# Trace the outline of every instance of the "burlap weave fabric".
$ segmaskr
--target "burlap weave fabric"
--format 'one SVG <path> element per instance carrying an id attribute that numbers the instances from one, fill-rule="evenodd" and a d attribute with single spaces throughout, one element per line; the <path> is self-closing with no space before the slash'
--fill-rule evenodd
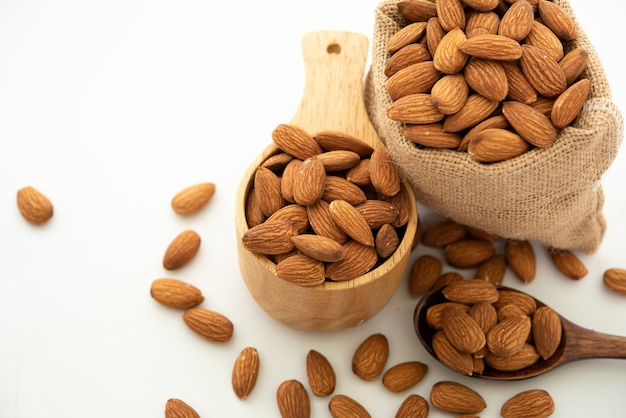
<path id="1" fill-rule="evenodd" d="M 365 98 L 371 120 L 403 176 L 412 184 L 418 201 L 430 209 L 463 224 L 478 228 L 504 238 L 535 240 L 546 246 L 592 253 L 600 246 L 606 227 L 606 222 L 602 211 L 604 195 L 601 183 L 602 177 L 616 156 L 623 137 L 623 117 L 612 100 L 609 84 L 598 56 L 587 36 L 577 22 L 579 37 L 571 47 L 577 46 L 586 49 L 589 54 L 588 66 L 582 76 L 591 80 L 590 95 L 579 116 L 572 125 L 563 129 L 555 143 L 548 148 L 532 150 L 514 159 L 492 164 L 477 163 L 463 152 L 422 148 L 405 139 L 401 133 L 403 125 L 389 119 L 385 111 L 392 102 L 387 92 L 384 68 L 389 57 L 386 46 L 390 37 L 406 24 L 398 12 L 397 4 L 400 0 L 385 0 L 376 9 L 372 48 L 372 64 L 367 76 Z M 568 0 L 555 0 L 562 7 L 577 21 Z"/>

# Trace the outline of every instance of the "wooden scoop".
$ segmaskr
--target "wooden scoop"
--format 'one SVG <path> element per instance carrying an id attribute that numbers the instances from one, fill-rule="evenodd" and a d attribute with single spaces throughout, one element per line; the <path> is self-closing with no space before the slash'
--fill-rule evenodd
<path id="1" fill-rule="evenodd" d="M 236 203 L 236 227 L 240 268 L 248 290 L 260 306 L 272 317 L 290 327 L 307 331 L 335 331 L 358 325 L 378 313 L 390 300 L 402 279 L 409 257 L 418 222 L 418 213 L 413 190 L 406 184 L 402 184 L 411 202 L 411 215 L 402 240 L 397 250 L 381 265 L 364 275 L 345 282 L 327 281 L 316 287 L 301 287 L 275 276 L 275 264 L 266 257 L 254 254 L 243 248 L 240 240 L 248 230 L 245 213 L 246 199 L 251 188 L 256 170 L 266 159 L 280 150 L 272 143 L 262 152 L 245 173 L 239 187 Z M 305 88 L 300 104 L 291 122 L 313 135 L 322 131 L 338 131 L 355 136 L 375 148 L 384 147 L 370 121 L 365 106 L 363 95 L 363 79 L 368 50 L 368 39 L 364 35 L 341 31 L 310 32 L 303 37 L 302 48 L 306 74 Z"/>

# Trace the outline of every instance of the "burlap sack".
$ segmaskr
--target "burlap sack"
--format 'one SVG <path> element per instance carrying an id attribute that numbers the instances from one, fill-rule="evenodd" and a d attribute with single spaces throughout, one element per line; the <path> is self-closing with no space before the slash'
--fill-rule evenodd
<path id="1" fill-rule="evenodd" d="M 575 44 L 589 51 L 589 61 L 583 77 L 591 80 L 591 90 L 589 98 L 574 124 L 562 130 L 556 142 L 549 148 L 532 150 L 516 158 L 493 164 L 477 163 L 464 152 L 420 148 L 401 135 L 402 125 L 387 118 L 386 110 L 392 102 L 385 88 L 387 78 L 384 74 L 384 68 L 389 56 L 385 49 L 390 37 L 406 24 L 398 12 L 397 4 L 400 0 L 385 0 L 377 7 L 372 46 L 372 64 L 366 80 L 366 103 L 372 122 L 402 173 L 415 189 L 417 200 L 430 209 L 463 224 L 478 228 L 504 238 L 535 240 L 548 247 L 595 253 L 601 242 L 607 225 L 602 212 L 604 196 L 601 184 L 602 177 L 614 159 L 623 138 L 623 118 L 612 99 L 606 76 L 594 48 L 578 23 L 579 37 Z M 567 0 L 554 0 L 562 7 L 577 21 Z"/>

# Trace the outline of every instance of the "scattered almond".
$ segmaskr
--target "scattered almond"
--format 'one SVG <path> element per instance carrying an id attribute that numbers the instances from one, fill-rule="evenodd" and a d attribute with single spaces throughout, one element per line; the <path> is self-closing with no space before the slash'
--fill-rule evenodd
<path id="1" fill-rule="evenodd" d="M 309 418 L 311 415 L 311 410 L 310 399 L 308 394 L 302 383 L 295 379 L 291 379 L 282 382 L 279 386 L 276 393 L 277 404 L 281 418 Z"/>
<path id="2" fill-rule="evenodd" d="M 230 340 L 232 336 L 234 328 L 232 322 L 225 316 L 217 312 L 201 308 L 193 308 L 186 310 L 183 314 L 183 319 L 186 325 L 193 331 L 201 337 L 209 341 L 216 342 L 226 342 Z"/>
<path id="3" fill-rule="evenodd" d="M 382 372 L 386 364 L 389 354 L 389 346 L 388 341 L 385 335 L 378 333 L 369 336 L 358 346 L 352 358 L 352 369 L 353 373 L 362 379 L 368 381 L 376 379 Z"/>
<path id="4" fill-rule="evenodd" d="M 183 401 L 175 398 L 171 398 L 167 400 L 165 407 L 165 418 L 200 418 L 200 415 L 189 405 Z"/>
<path id="5" fill-rule="evenodd" d="M 201 304 L 204 300 L 202 293 L 198 288 L 190 284 L 177 279 L 167 278 L 161 278 L 153 281 L 150 290 L 151 297 L 161 304 L 168 307 L 182 309 L 186 309 L 195 307 Z"/>
<path id="6" fill-rule="evenodd" d="M 400 406 L 396 413 L 395 418 L 426 418 L 429 413 L 429 408 L 428 401 L 421 396 L 417 394 L 409 394 L 404 400 Z"/>
<path id="7" fill-rule="evenodd" d="M 428 366 L 422 362 L 416 361 L 409 361 L 397 364 L 387 370 L 382 377 L 382 383 L 390 392 L 401 392 L 409 389 L 422 380 L 428 370 Z"/>
<path id="8" fill-rule="evenodd" d="M 181 268 L 190 262 L 196 255 L 200 247 L 201 239 L 199 235 L 194 230 L 185 230 L 175 237 L 173 241 L 169 245 L 166 250 L 162 261 L 163 267 L 167 270 L 173 270 Z"/>
<path id="9" fill-rule="evenodd" d="M 172 209 L 177 213 L 182 215 L 186 215 L 197 212 L 209 202 L 215 193 L 216 187 L 215 183 L 206 182 L 204 183 L 200 183 L 187 187 L 179 192 L 172 198 L 171 205 Z"/>
<path id="10" fill-rule="evenodd" d="M 31 224 L 38 225 L 46 223 L 53 215 L 53 205 L 49 199 L 37 189 L 31 186 L 27 186 L 17 191 L 17 206 L 22 216 Z"/>
<path id="11" fill-rule="evenodd" d="M 587 275 L 588 270 L 584 264 L 572 251 L 563 249 L 553 249 L 555 248 L 549 250 L 549 254 L 552 261 L 555 266 L 564 276 L 573 280 L 577 280 L 581 279 Z"/>
<path id="12" fill-rule="evenodd" d="M 259 369 L 259 357 L 257 349 L 253 347 L 246 347 L 239 354 L 234 364 L 232 372 L 231 383 L 236 396 L 241 400 L 245 400 L 250 394 L 254 388 L 257 380 Z"/>
<path id="13" fill-rule="evenodd" d="M 517 394 L 510 398 L 502 405 L 500 413 L 503 418 L 524 418 L 528 417 L 539 418 L 544 418 L 553 414 L 555 410 L 554 400 L 546 390 L 532 389 Z"/>
<path id="14" fill-rule="evenodd" d="M 451 381 L 441 381 L 432 386 L 430 397 L 431 404 L 437 408 L 443 411 L 460 414 L 470 414 L 482 412 L 486 407 L 486 403 L 483 397 L 476 391 L 462 384 Z"/>
<path id="15" fill-rule="evenodd" d="M 336 375 L 332 366 L 326 357 L 316 350 L 310 350 L 307 355 L 306 362 L 306 369 L 308 382 L 313 394 L 319 397 L 329 396 L 334 392 L 336 383 Z"/>
<path id="16" fill-rule="evenodd" d="M 603 282 L 607 288 L 617 293 L 621 294 L 626 295 L 626 269 L 618 268 L 611 268 L 606 270 L 603 274 Z"/>
<path id="17" fill-rule="evenodd" d="M 346 395 L 339 394 L 332 397 L 329 402 L 328 407 L 332 418 L 346 418 L 350 417 L 359 418 L 371 418 L 371 416 L 363 406 L 354 399 Z"/>

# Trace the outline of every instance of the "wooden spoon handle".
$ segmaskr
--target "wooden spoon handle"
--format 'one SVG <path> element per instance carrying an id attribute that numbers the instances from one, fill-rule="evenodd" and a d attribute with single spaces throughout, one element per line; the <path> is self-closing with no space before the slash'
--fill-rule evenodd
<path id="1" fill-rule="evenodd" d="M 626 359 L 626 337 L 606 334 L 583 328 L 567 320 L 562 319 L 566 341 L 566 349 L 560 363 L 581 359 L 602 358 L 621 358 Z"/>
<path id="2" fill-rule="evenodd" d="M 291 122 L 313 135 L 321 131 L 338 131 L 355 136 L 376 148 L 381 146 L 380 140 L 369 118 L 364 101 L 363 76 L 368 53 L 368 38 L 363 34 L 341 31 L 321 31 L 306 34 L 302 41 L 302 50 L 305 69 L 305 86 L 300 105 Z"/>

